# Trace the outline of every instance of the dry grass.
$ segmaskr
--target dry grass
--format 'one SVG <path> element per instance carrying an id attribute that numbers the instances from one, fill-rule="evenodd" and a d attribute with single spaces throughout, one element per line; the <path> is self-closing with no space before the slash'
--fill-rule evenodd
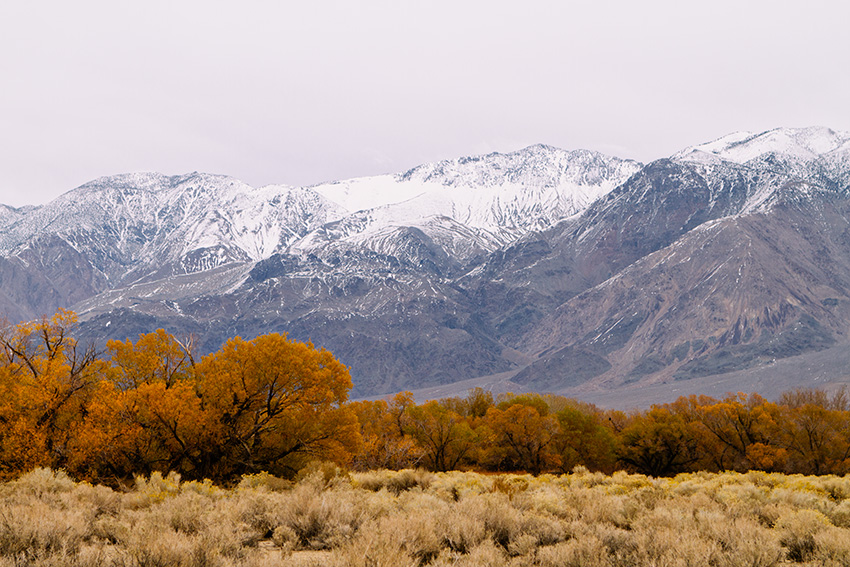
<path id="1" fill-rule="evenodd" d="M 292 484 L 264 474 L 247 477 L 236 487 L 225 491 L 209 483 L 183 482 L 175 475 L 138 479 L 135 488 L 124 493 L 72 481 L 63 473 L 40 469 L 0 486 L 0 566 L 228 567 L 315 566 L 362 567 L 599 566 L 666 566 L 765 567 L 785 565 L 850 565 L 850 477 L 810 477 L 760 473 L 686 474 L 665 480 L 621 473 L 608 476 L 581 470 L 565 476 L 485 475 L 458 472 L 435 474 L 418 471 L 348 473 L 318 465 Z"/>

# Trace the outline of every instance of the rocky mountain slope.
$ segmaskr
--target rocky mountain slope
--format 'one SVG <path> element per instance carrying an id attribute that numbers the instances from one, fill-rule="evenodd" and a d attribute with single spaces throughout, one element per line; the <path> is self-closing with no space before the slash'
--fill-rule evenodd
<path id="1" fill-rule="evenodd" d="M 583 276 L 588 288 L 566 301 L 522 336 L 517 348 L 537 358 L 513 379 L 536 390 L 592 384 L 609 388 L 684 380 L 757 368 L 787 358 L 847 344 L 850 318 L 850 205 L 848 201 L 847 136 L 821 129 L 773 131 L 759 136 L 734 135 L 705 146 L 711 155 L 699 155 L 700 150 L 684 152 L 667 161 L 655 162 L 590 209 L 546 261 Z M 594 258 L 592 274 L 582 269 L 581 258 Z M 636 225 L 629 222 L 636 216 L 642 218 Z M 798 376 L 800 386 L 807 377 Z"/>
<path id="2" fill-rule="evenodd" d="M 278 331 L 325 346 L 351 367 L 357 396 L 449 384 L 499 374 L 506 388 L 554 391 L 587 396 L 600 392 L 707 383 L 715 377 L 751 374 L 782 361 L 817 354 L 820 361 L 850 342 L 850 135 L 819 127 L 733 134 L 645 165 L 589 152 L 534 146 L 509 154 L 492 154 L 424 165 L 403 173 L 300 188 L 274 186 L 254 189 L 226 176 L 135 174 L 98 179 L 40 208 L 0 209 L 0 306 L 10 320 L 30 318 L 64 305 L 82 314 L 81 334 L 93 340 L 132 337 L 158 327 L 197 335 L 204 350 L 217 348 L 226 337 Z"/>

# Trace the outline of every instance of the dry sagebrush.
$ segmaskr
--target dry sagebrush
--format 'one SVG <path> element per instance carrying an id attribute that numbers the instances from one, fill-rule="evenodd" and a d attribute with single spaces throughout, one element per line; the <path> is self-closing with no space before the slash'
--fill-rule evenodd
<path id="1" fill-rule="evenodd" d="M 334 467 L 318 465 L 293 484 L 265 474 L 246 476 L 239 485 L 226 491 L 207 482 L 183 482 L 176 474 L 138 479 L 134 489 L 123 492 L 71 481 L 64 473 L 41 468 L 0 487 L 0 567 L 26 565 L 143 567 L 260 566 L 418 567 L 541 566 L 709 566 L 850 565 L 850 478 L 791 476 L 761 473 L 687 474 L 664 480 L 622 473 L 608 476 L 579 469 L 565 476 L 498 475 L 379 471 L 349 474 Z"/>

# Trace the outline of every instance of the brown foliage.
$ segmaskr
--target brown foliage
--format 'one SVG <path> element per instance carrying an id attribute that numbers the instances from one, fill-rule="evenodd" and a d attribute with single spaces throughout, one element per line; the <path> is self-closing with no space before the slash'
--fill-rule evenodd
<path id="1" fill-rule="evenodd" d="M 559 430 L 558 422 L 553 416 L 545 415 L 546 407 L 541 408 L 521 400 L 488 409 L 486 416 L 486 422 L 494 437 L 492 441 L 492 453 L 501 456 L 499 467 L 517 470 L 525 470 L 535 474 L 558 467 L 561 461 L 559 455 L 552 449 Z"/>

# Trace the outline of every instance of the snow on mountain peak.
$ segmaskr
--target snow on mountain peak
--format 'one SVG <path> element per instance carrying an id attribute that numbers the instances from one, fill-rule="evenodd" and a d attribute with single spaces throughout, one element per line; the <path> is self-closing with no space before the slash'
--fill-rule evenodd
<path id="1" fill-rule="evenodd" d="M 795 199 L 810 200 L 817 194 L 843 190 L 850 181 L 850 133 L 837 131 L 823 127 L 779 128 L 756 134 L 749 132 L 736 132 L 710 142 L 690 147 L 674 155 L 673 160 L 696 167 L 703 176 L 732 175 L 729 186 L 733 186 L 732 178 L 749 178 L 748 195 L 739 212 L 743 214 L 768 210 L 777 203 Z"/>
<path id="2" fill-rule="evenodd" d="M 487 246 L 506 244 L 530 230 L 542 229 L 583 210 L 595 200 L 613 189 L 639 170 L 641 165 L 633 161 L 616 158 L 585 150 L 567 151 L 544 145 L 535 145 L 507 154 L 494 153 L 443 161 L 419 166 L 404 173 L 337 182 L 312 187 L 316 192 L 352 211 L 351 217 L 334 228 L 332 238 L 346 238 L 355 234 L 366 236 L 387 226 L 417 226 L 422 219 L 445 216 L 467 227 L 488 242 Z M 318 245 L 327 245 L 329 233 L 323 233 L 320 238 L 306 238 L 296 246 L 301 253 Z"/>
<path id="3" fill-rule="evenodd" d="M 485 155 L 458 158 L 419 166 L 397 176 L 400 181 L 412 181 L 435 182 L 445 186 L 458 187 L 476 187 L 499 186 L 507 184 L 519 184 L 529 187 L 552 187 L 569 183 L 580 185 L 594 185 L 603 182 L 619 169 L 639 169 L 639 163 L 607 156 L 587 150 L 570 151 L 539 144 L 505 154 L 495 152 Z"/>
<path id="4" fill-rule="evenodd" d="M 92 250 L 92 257 L 103 263 L 97 267 L 108 277 L 123 278 L 143 270 L 146 265 L 173 262 L 184 270 L 192 270 L 184 259 L 191 253 L 204 258 L 204 268 L 234 260 L 257 260 L 266 257 L 324 223 L 339 218 L 345 211 L 309 189 L 281 186 L 251 187 L 231 177 L 197 173 L 169 177 L 158 173 L 134 173 L 100 178 L 62 195 L 51 203 L 7 223 L 0 233 L 0 250 L 9 253 L 43 235 L 56 235 L 78 250 Z M 210 254 L 196 252 L 210 248 Z"/>
<path id="5" fill-rule="evenodd" d="M 313 230 L 359 211 L 368 211 L 365 221 L 344 224 L 356 232 L 389 226 L 414 225 L 428 217 L 445 216 L 469 227 L 476 234 L 493 230 L 497 240 L 506 242 L 529 229 L 543 227 L 577 212 L 636 172 L 641 164 L 582 150 L 571 152 L 537 144 L 508 154 L 493 153 L 423 165 L 403 174 L 368 177 L 302 188 L 272 185 L 256 189 L 228 176 L 199 173 L 171 176 L 155 173 L 131 173 L 102 177 L 66 193 L 49 204 L 21 215 L 10 209 L 1 215 L 4 228 L 0 234 L 0 249 L 8 253 L 39 235 L 55 234 L 74 247 L 100 247 L 98 234 L 109 234 L 110 248 L 97 256 L 110 259 L 113 273 L 149 258 L 176 262 L 195 250 L 222 249 L 230 252 L 213 254 L 217 257 L 257 260 L 281 251 Z"/>
<path id="6" fill-rule="evenodd" d="M 805 163 L 846 146 L 850 140 L 850 133 L 840 132 L 824 127 L 808 127 L 806 128 L 779 128 L 756 134 L 749 132 L 736 132 L 710 142 L 690 147 L 674 155 L 674 158 L 689 161 L 709 161 L 714 157 L 741 164 L 746 164 L 770 154 L 778 154 L 786 158 Z"/>
<path id="7" fill-rule="evenodd" d="M 38 208 L 34 206 L 26 206 L 18 208 L 9 206 L 4 204 L 0 204 L 0 230 L 2 230 Z"/>
<path id="8" fill-rule="evenodd" d="M 622 182 L 641 167 L 639 163 L 584 150 L 568 151 L 540 144 L 506 154 L 497 153 L 459 158 L 421 165 L 402 173 L 338 181 L 312 186 L 313 190 L 346 209 L 353 212 L 401 203 L 429 193 L 443 193 L 450 196 L 463 192 L 479 192 L 502 187 L 531 189 L 558 188 L 568 192 L 574 187 L 582 188 L 577 192 L 592 200 L 614 187 L 609 187 L 612 180 Z M 580 209 L 585 205 L 585 199 L 577 194 Z"/>

